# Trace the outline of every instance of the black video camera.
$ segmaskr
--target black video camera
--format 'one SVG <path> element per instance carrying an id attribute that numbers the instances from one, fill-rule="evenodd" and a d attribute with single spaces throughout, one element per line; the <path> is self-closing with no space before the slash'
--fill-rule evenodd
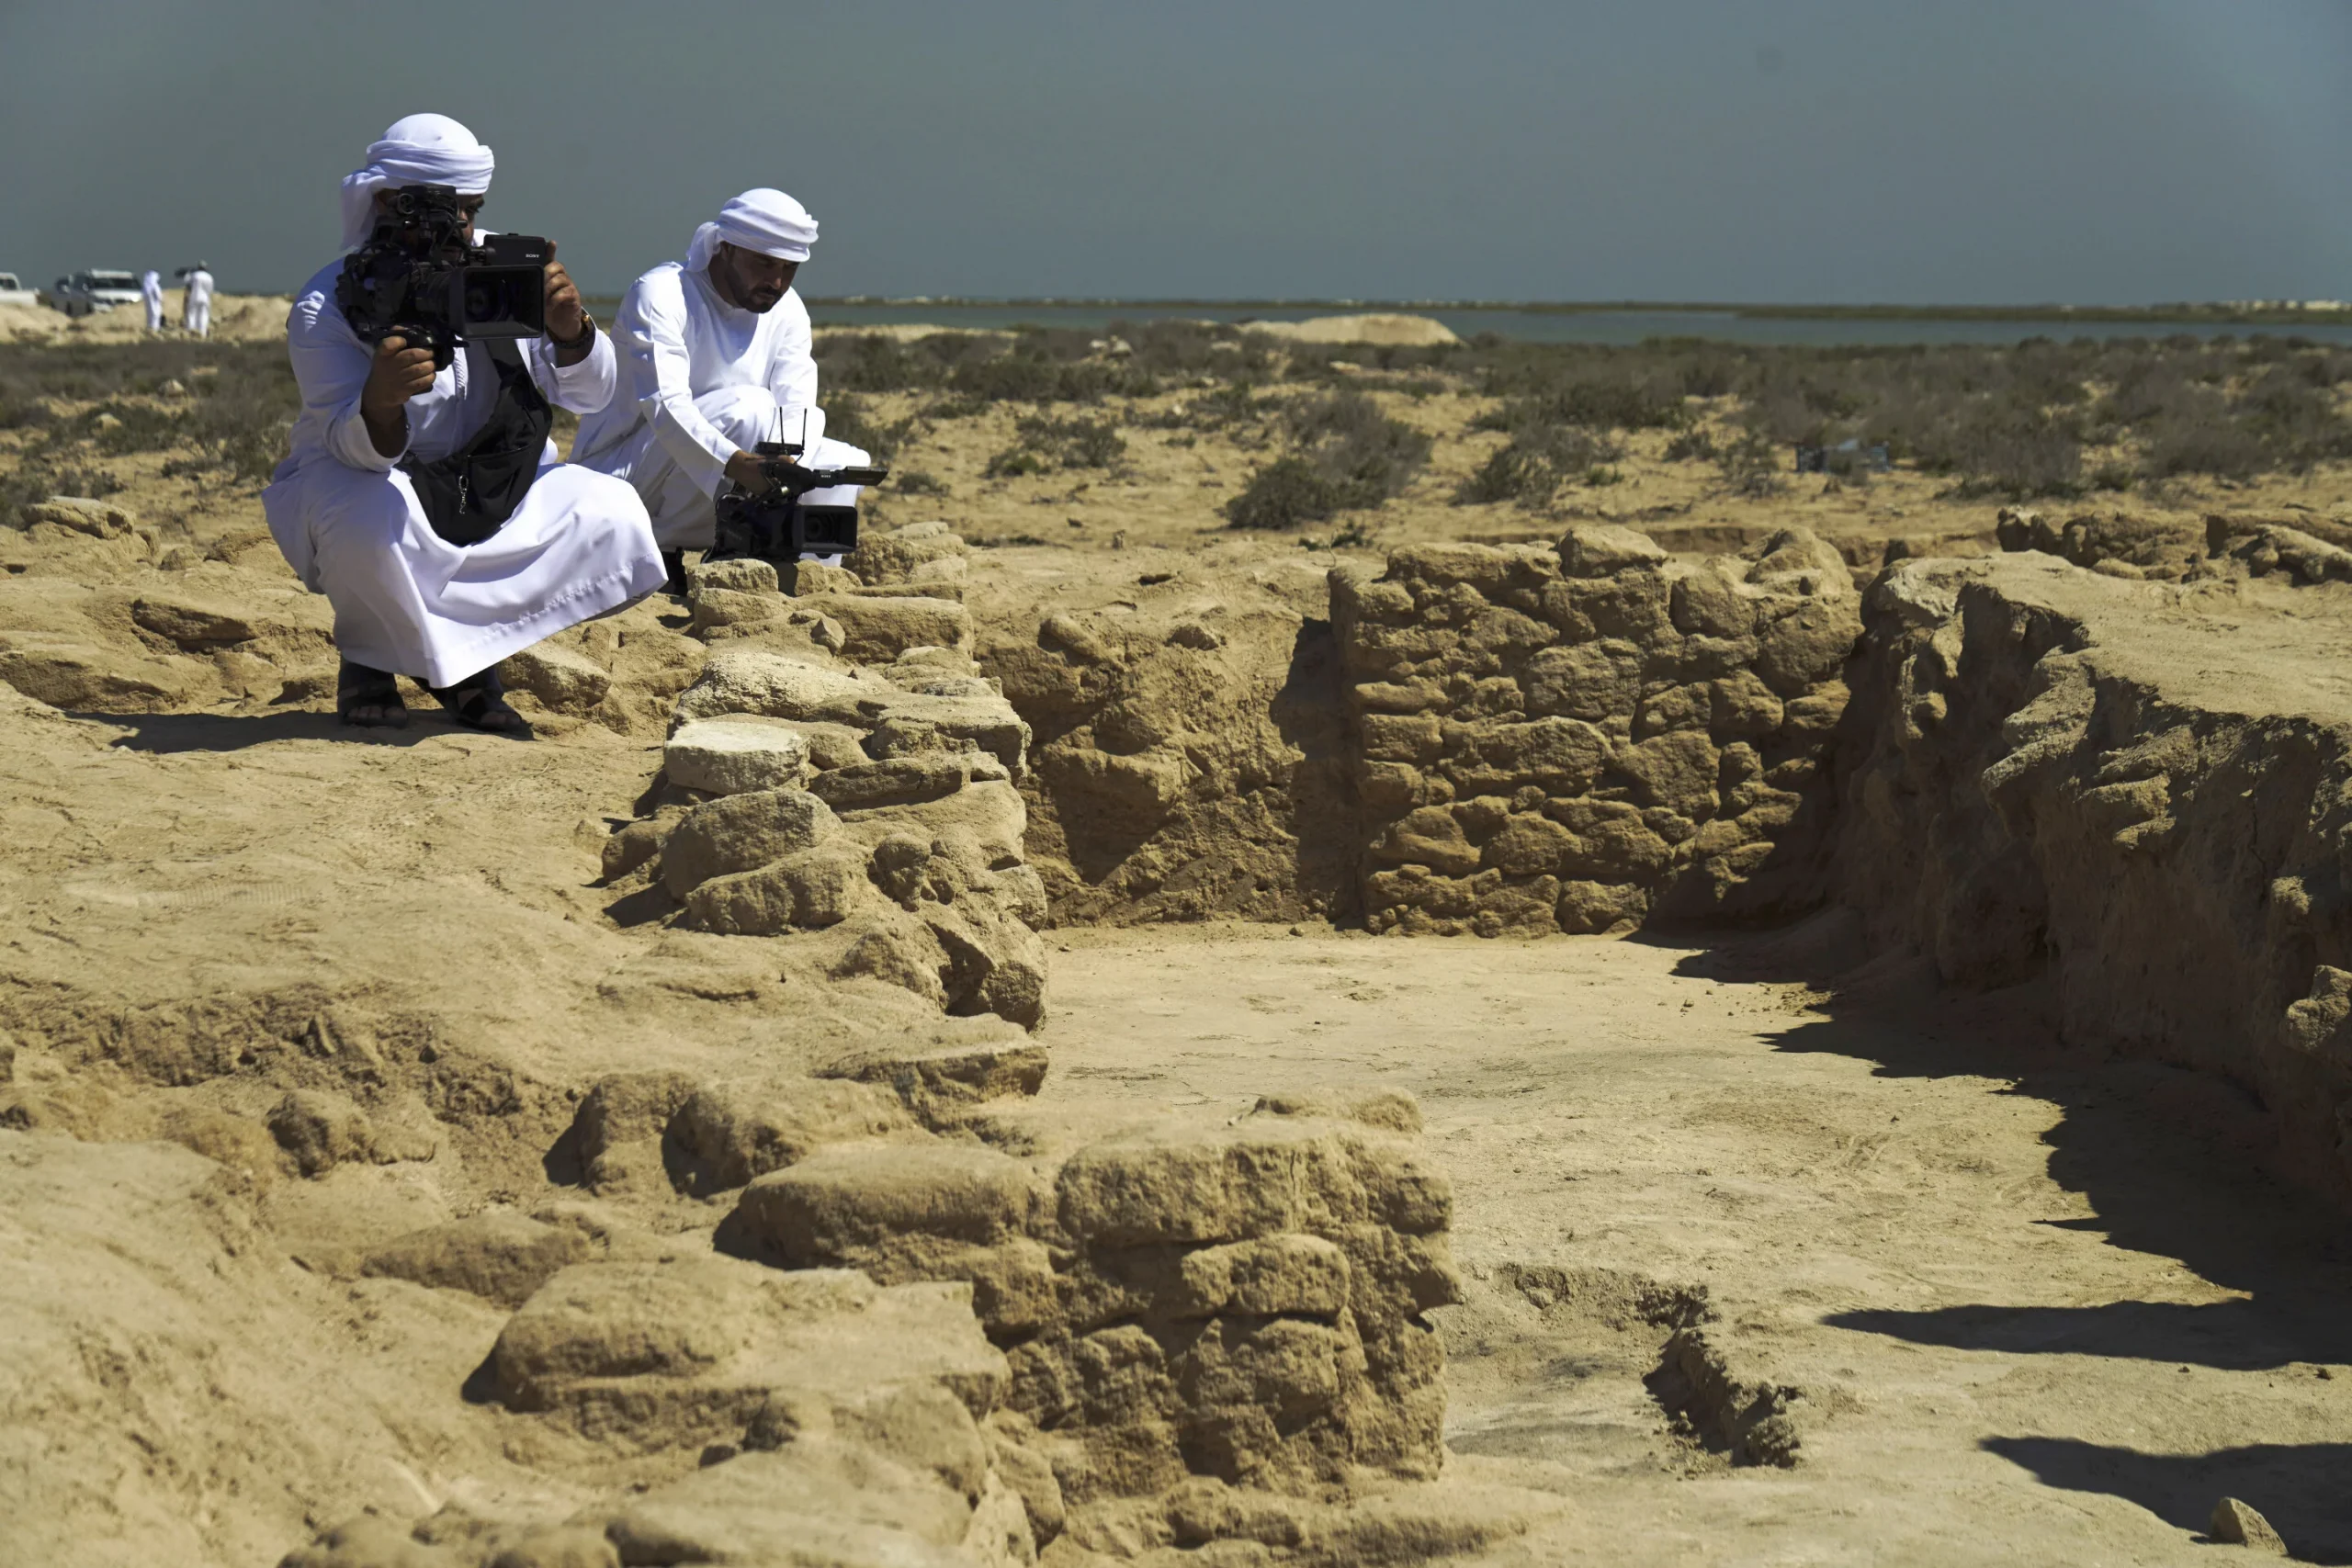
<path id="1" fill-rule="evenodd" d="M 718 500 L 716 540 L 704 559 L 760 558 L 780 563 L 797 562 L 804 554 L 834 555 L 854 550 L 857 541 L 857 514 L 855 505 L 808 504 L 806 495 L 836 487 L 874 485 L 887 478 L 887 467 L 857 466 L 826 468 L 804 468 L 797 460 L 805 449 L 800 444 L 763 442 L 753 447 L 774 489 L 764 493 L 734 492 Z"/>
<path id="2" fill-rule="evenodd" d="M 446 368 L 467 338 L 533 338 L 545 333 L 545 270 L 551 246 L 543 237 L 492 233 L 469 245 L 457 190 L 447 186 L 419 185 L 393 189 L 368 241 L 347 258 L 336 286 L 336 299 L 356 336 L 371 344 L 398 334 L 411 346 L 431 349 L 436 368 Z"/>

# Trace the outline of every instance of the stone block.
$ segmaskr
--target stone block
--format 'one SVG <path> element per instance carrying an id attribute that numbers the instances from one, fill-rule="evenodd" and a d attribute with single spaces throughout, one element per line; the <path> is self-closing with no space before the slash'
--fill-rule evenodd
<path id="1" fill-rule="evenodd" d="M 684 898 L 695 887 L 712 878 L 757 868 L 813 847 L 839 829 L 839 820 L 820 798 L 800 790 L 762 790 L 729 795 L 695 807 L 684 813 L 663 844 L 661 856 L 662 883 L 673 897 Z"/>
<path id="2" fill-rule="evenodd" d="M 721 591 L 755 594 L 776 595 L 780 591 L 780 575 L 777 566 L 764 559 L 739 558 L 715 561 L 702 561 L 690 572 L 690 586 L 695 592 Z"/>
<path id="3" fill-rule="evenodd" d="M 694 683 L 681 695 L 677 707 L 678 722 L 742 713 L 797 720 L 855 720 L 863 702 L 884 703 L 899 694 L 879 680 L 826 668 L 790 656 L 750 646 L 729 646 L 714 649 Z"/>
<path id="4" fill-rule="evenodd" d="M 849 1259 L 914 1235 L 989 1247 L 1029 1235 L 1044 1212 L 1045 1190 L 1028 1165 L 985 1147 L 936 1141 L 836 1146 L 752 1181 L 738 1201 L 734 1218 L 747 1235 L 757 1236 L 790 1267 L 814 1267 Z"/>
<path id="5" fill-rule="evenodd" d="M 1642 652 L 1634 643 L 1611 640 L 1546 649 L 1529 659 L 1521 680 L 1528 712 L 1539 715 L 1555 715 L 1593 722 L 1632 717 L 1639 700 L 1642 678 Z"/>
<path id="6" fill-rule="evenodd" d="M 401 1279 L 433 1288 L 461 1291 L 506 1306 L 518 1307 L 548 1280 L 566 1267 L 588 1259 L 594 1246 L 579 1230 L 545 1224 L 509 1211 L 487 1211 L 464 1219 L 411 1233 L 370 1252 L 360 1266 L 363 1275 Z"/>
<path id="7" fill-rule="evenodd" d="M 1364 758 L 1370 761 L 1419 764 L 1434 761 L 1444 750 L 1440 720 L 1430 714 L 1397 715 L 1374 713 L 1365 715 L 1361 723 Z"/>
<path id="8" fill-rule="evenodd" d="M 253 640 L 263 633 L 244 609 L 225 602 L 192 594 L 147 593 L 134 599 L 130 609 L 133 624 L 175 644 L 186 652 L 208 652 Z"/>
<path id="9" fill-rule="evenodd" d="M 137 514 L 130 509 L 107 501 L 82 497 L 52 496 L 42 502 L 22 507 L 21 514 L 25 526 L 46 523 L 97 538 L 119 538 L 131 534 L 137 526 Z"/>
<path id="10" fill-rule="evenodd" d="M 1195 1250 L 1185 1254 L 1181 1264 L 1182 1290 L 1172 1309 L 1178 1316 L 1311 1316 L 1331 1319 L 1349 1303 L 1351 1273 L 1345 1251 L 1322 1236 L 1285 1235 Z"/>
<path id="11" fill-rule="evenodd" d="M 793 603 L 800 609 L 816 612 L 839 623 L 847 637 L 841 651 L 845 658 L 868 662 L 888 662 L 916 648 L 937 647 L 968 649 L 974 641 L 970 615 L 958 602 L 929 597 L 888 597 L 834 592 L 802 596 Z"/>
<path id="12" fill-rule="evenodd" d="M 589 713 L 603 701 L 610 687 L 610 674 L 604 667 L 576 650 L 550 642 L 542 642 L 508 657 L 499 667 L 503 680 L 513 688 L 528 694 L 549 712 L 576 716 Z"/>
<path id="13" fill-rule="evenodd" d="M 1628 571 L 1655 570 L 1668 561 L 1668 553 L 1646 535 L 1615 525 L 1586 525 L 1573 528 L 1558 541 L 1557 551 L 1562 571 L 1570 578 L 1600 578 Z"/>
<path id="14" fill-rule="evenodd" d="M 810 760 L 808 739 L 798 731 L 772 724 L 708 719 L 688 722 L 673 734 L 664 747 L 664 772 L 671 784 L 721 795 L 786 788 L 800 782 Z"/>
<path id="15" fill-rule="evenodd" d="M 840 811 L 933 801 L 963 789 L 968 777 L 968 765 L 953 755 L 934 755 L 901 756 L 863 762 L 817 774 L 808 786 L 810 793 Z"/>
<path id="16" fill-rule="evenodd" d="M 746 870 L 709 876 L 683 895 L 684 924 L 720 934 L 753 936 L 777 935 L 790 929 L 820 929 L 839 924 L 878 896 L 866 876 L 866 853 L 854 842 L 834 841 L 793 852 Z"/>
<path id="17" fill-rule="evenodd" d="M 1418 807 L 1390 825 L 1374 842 L 1371 851 L 1376 859 L 1390 864 L 1417 863 L 1443 874 L 1459 875 L 1477 868 L 1480 852 L 1469 843 L 1454 817 L 1442 807 Z"/>

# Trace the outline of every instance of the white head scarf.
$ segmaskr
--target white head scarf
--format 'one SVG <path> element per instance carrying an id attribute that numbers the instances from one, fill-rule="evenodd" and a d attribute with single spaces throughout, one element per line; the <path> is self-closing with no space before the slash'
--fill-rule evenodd
<path id="1" fill-rule="evenodd" d="M 366 165 L 342 180 L 343 245 L 347 249 L 361 245 L 374 228 L 373 196 L 379 190 L 423 183 L 447 186 L 465 195 L 487 192 L 495 164 L 492 150 L 479 142 L 469 130 L 449 117 L 430 113 L 407 116 L 392 124 L 382 138 L 368 147 Z"/>
<path id="2" fill-rule="evenodd" d="M 818 223 L 797 200 L 780 191 L 761 186 L 745 192 L 725 203 L 717 220 L 700 225 L 694 235 L 685 264 L 689 271 L 706 270 L 719 243 L 724 242 L 758 254 L 795 263 L 806 261 L 818 236 Z"/>

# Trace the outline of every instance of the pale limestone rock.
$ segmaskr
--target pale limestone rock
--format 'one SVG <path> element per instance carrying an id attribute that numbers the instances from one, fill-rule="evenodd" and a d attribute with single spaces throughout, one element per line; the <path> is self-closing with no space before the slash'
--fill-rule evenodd
<path id="1" fill-rule="evenodd" d="M 720 795 L 781 788 L 799 783 L 809 761 L 808 738 L 796 730 L 775 726 L 709 719 L 687 723 L 672 734 L 664 748 L 663 765 L 668 781 L 682 787 Z"/>

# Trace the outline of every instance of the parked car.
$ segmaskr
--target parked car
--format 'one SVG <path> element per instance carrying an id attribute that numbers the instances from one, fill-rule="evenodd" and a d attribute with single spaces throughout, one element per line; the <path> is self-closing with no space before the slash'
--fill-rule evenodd
<path id="1" fill-rule="evenodd" d="M 125 271 L 85 270 L 59 279 L 51 293 L 51 304 L 70 316 L 86 316 L 97 310 L 110 310 L 117 305 L 139 305 L 143 299 L 137 275 Z"/>
<path id="2" fill-rule="evenodd" d="M 0 271 L 0 306 L 15 305 L 30 306 L 40 303 L 39 292 L 23 288 L 16 274 Z"/>

